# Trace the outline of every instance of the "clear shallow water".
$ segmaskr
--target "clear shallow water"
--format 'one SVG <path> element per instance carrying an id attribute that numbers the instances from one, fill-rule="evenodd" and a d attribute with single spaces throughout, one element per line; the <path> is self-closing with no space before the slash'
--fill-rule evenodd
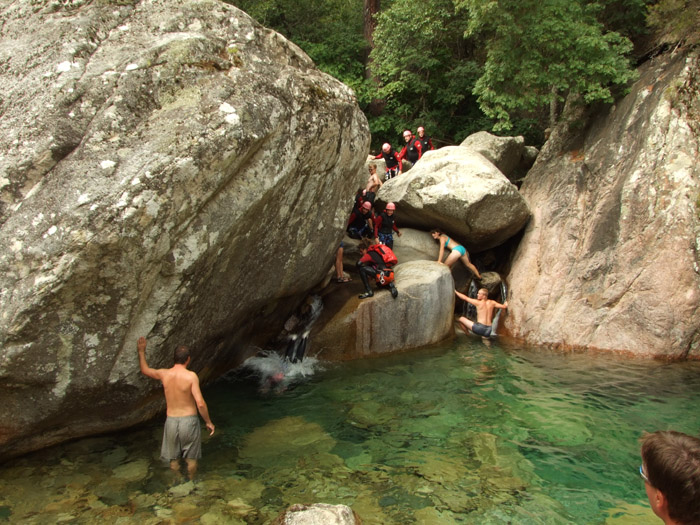
<path id="1" fill-rule="evenodd" d="M 603 355 L 569 354 L 503 347 L 461 337 L 442 346 L 359 362 L 331 364 L 306 361 L 284 391 L 259 392 L 259 381 L 246 370 L 204 392 L 218 433 L 205 441 L 197 483 L 176 484 L 158 458 L 161 420 L 133 432 L 83 440 L 48 450 L 0 466 L 0 520 L 21 523 L 188 523 L 267 523 L 290 503 L 342 503 L 352 506 L 366 524 L 418 523 L 611 524 L 660 524 L 648 508 L 639 469 L 638 439 L 644 430 L 671 429 L 697 434 L 700 428 L 700 363 L 665 363 Z M 273 359 L 257 362 L 255 369 L 274 374 L 279 364 Z"/>

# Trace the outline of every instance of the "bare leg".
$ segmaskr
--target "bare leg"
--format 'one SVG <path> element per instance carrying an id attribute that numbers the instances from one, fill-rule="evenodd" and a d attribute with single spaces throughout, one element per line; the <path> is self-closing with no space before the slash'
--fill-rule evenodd
<path id="1" fill-rule="evenodd" d="M 463 256 L 461 258 L 462 261 L 469 270 L 475 275 L 477 279 L 481 279 L 482 277 L 479 272 L 477 268 L 472 264 L 467 253 Z"/>
<path id="2" fill-rule="evenodd" d="M 197 470 L 197 461 L 196 459 L 192 459 L 186 458 L 187 468 L 189 480 L 194 480 L 195 475 Z"/>
<path id="3" fill-rule="evenodd" d="M 454 251 L 451 251 L 447 258 L 444 262 L 444 264 L 451 268 L 460 257 L 460 252 L 456 250 L 452 250 Z"/>
<path id="4" fill-rule="evenodd" d="M 342 246 L 337 249 L 335 265 L 336 276 L 338 279 L 342 279 L 344 275 L 343 272 L 343 254 L 344 250 Z"/>
<path id="5" fill-rule="evenodd" d="M 470 335 L 470 331 L 473 326 L 474 322 L 470 320 L 465 317 L 460 317 L 458 320 L 460 327 L 465 333 L 465 334 Z"/>
<path id="6" fill-rule="evenodd" d="M 181 464 L 179 459 L 175 459 L 170 461 L 170 468 L 173 476 L 171 481 L 175 484 L 179 484 L 182 480 L 182 475 L 180 469 Z"/>

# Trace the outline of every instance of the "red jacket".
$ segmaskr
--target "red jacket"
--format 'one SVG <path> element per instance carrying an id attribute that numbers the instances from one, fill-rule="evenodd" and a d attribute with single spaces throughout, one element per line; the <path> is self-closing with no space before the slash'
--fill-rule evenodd
<path id="1" fill-rule="evenodd" d="M 422 155 L 422 147 L 420 141 L 415 138 L 412 134 L 411 139 L 408 143 L 404 144 L 404 146 L 398 156 L 401 160 L 405 159 L 409 153 L 409 149 L 413 146 L 417 152 L 418 158 L 412 161 L 409 157 L 408 160 L 412 162 L 419 160 Z"/>

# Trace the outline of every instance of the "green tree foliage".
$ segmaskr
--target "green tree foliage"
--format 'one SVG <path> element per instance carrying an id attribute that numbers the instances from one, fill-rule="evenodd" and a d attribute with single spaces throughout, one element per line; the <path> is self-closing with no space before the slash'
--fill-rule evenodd
<path id="1" fill-rule="evenodd" d="M 700 0 L 662 0 L 648 10 L 648 23 L 656 33 L 657 41 L 661 44 L 698 45 L 700 41 Z"/>
<path id="2" fill-rule="evenodd" d="M 631 42 L 617 32 L 607 31 L 594 15 L 600 6 L 583 3 L 577 0 L 455 0 L 470 15 L 465 34 L 473 37 L 480 36 L 485 39 L 487 51 L 483 74 L 476 83 L 474 91 L 484 112 L 498 122 L 494 129 L 511 130 L 513 115 L 542 111 L 553 102 L 562 102 L 568 94 L 578 94 L 585 103 L 613 100 L 613 87 L 623 87 L 635 76 L 627 57 L 632 48 Z"/>
<path id="3" fill-rule="evenodd" d="M 363 36 L 363 6 L 361 0 L 228 0 L 231 4 L 235 5 L 246 12 L 265 26 L 276 30 L 302 48 L 322 71 L 332 75 L 361 93 L 367 89 L 364 85 L 364 59 L 366 55 L 366 42 Z"/>
<path id="4" fill-rule="evenodd" d="M 606 31 L 615 31 L 633 41 L 642 37 L 648 33 L 646 21 L 646 16 L 647 6 L 653 2 L 653 0 L 585 0 L 587 6 L 591 13 L 595 13 L 596 18 L 604 27 Z"/>
<path id="5" fill-rule="evenodd" d="M 471 94 L 474 83 L 481 73 L 480 68 L 474 59 L 473 43 L 464 37 L 464 28 L 468 22 L 464 14 L 456 13 L 452 0 L 395 0 L 390 7 L 379 14 L 374 35 L 375 48 L 372 52 L 373 72 L 382 82 L 378 96 L 386 101 L 384 115 L 369 120 L 373 135 L 392 142 L 399 141 L 403 129 L 410 128 L 415 132 L 416 126 L 423 125 L 432 136 L 451 143 L 456 137 L 463 138 L 471 132 L 490 127 L 490 122 L 479 109 L 475 97 Z"/>

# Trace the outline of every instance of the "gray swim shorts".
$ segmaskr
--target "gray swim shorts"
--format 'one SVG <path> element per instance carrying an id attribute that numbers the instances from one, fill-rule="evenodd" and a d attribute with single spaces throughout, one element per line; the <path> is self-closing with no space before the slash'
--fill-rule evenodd
<path id="1" fill-rule="evenodd" d="M 161 458 L 165 460 L 170 460 L 182 458 L 193 459 L 197 459 L 201 458 L 201 427 L 198 414 L 193 416 L 175 417 L 167 417 L 164 428 L 163 438 L 161 452 Z"/>
<path id="2" fill-rule="evenodd" d="M 485 337 L 491 337 L 491 327 L 477 322 L 473 324 L 471 331 L 476 334 Z"/>

